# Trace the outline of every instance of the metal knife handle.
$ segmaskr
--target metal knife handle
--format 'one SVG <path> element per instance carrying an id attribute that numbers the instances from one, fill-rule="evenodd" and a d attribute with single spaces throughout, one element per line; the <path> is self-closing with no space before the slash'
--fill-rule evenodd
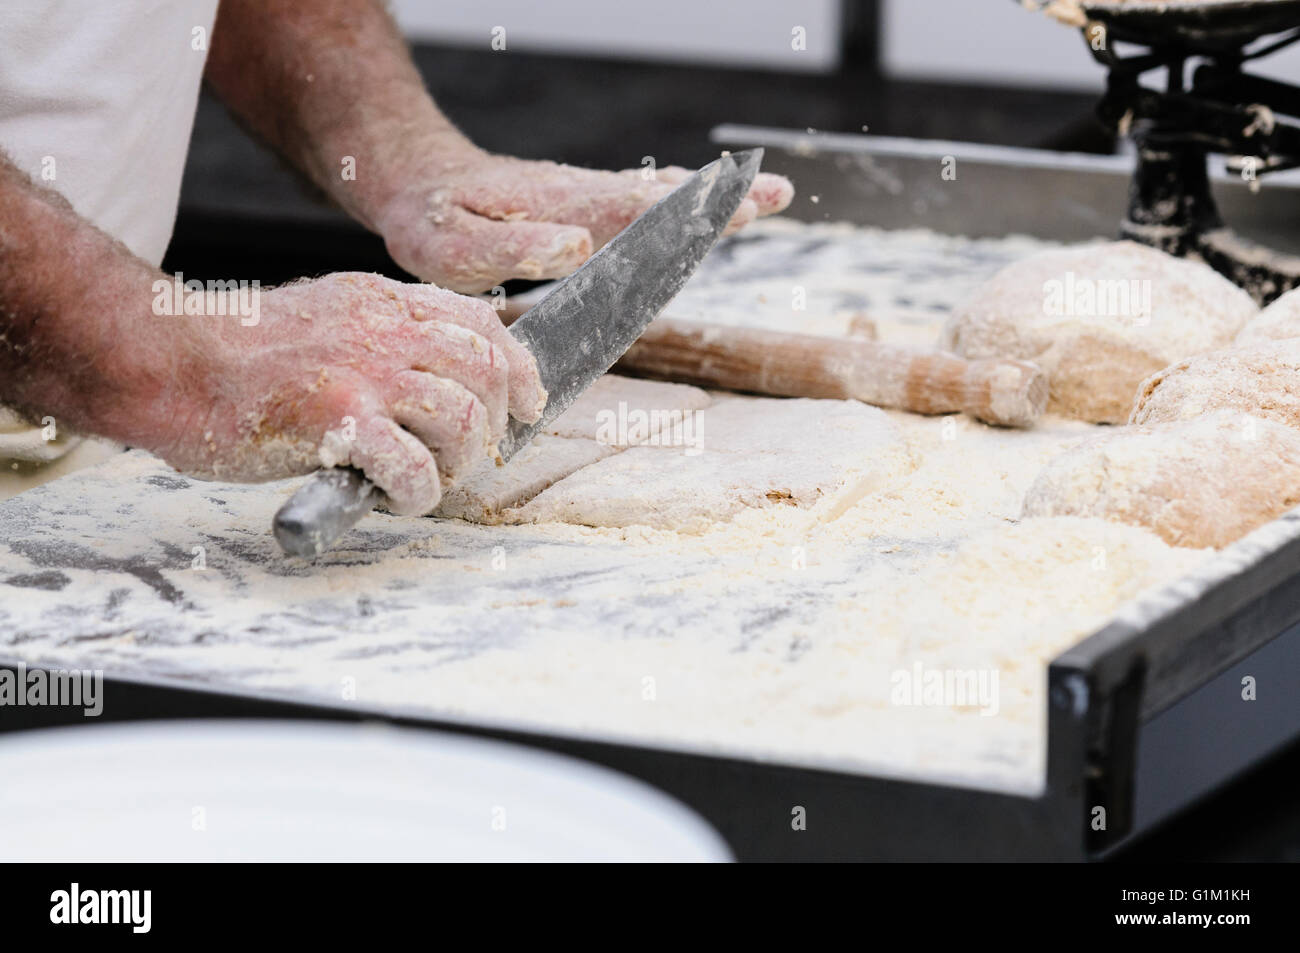
<path id="1" fill-rule="evenodd" d="M 274 534 L 286 554 L 313 558 L 328 549 L 336 540 L 373 509 L 378 497 L 376 489 L 359 469 L 342 467 L 316 471 L 276 513 L 273 523 Z"/>

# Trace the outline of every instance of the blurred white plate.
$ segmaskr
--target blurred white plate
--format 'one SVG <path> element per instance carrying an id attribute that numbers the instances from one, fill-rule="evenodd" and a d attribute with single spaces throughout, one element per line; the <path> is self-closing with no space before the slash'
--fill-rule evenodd
<path id="1" fill-rule="evenodd" d="M 724 861 L 731 856 L 716 832 L 683 804 L 638 781 L 588 763 L 519 746 L 448 734 L 369 725 L 234 720 L 156 722 L 56 729 L 0 735 L 0 860 L 57 861 Z"/>

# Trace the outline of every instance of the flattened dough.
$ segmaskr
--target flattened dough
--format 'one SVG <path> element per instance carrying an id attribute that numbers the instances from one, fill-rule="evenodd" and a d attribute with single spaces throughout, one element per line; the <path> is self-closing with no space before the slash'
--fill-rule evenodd
<path id="1" fill-rule="evenodd" d="M 520 507 L 553 484 L 631 444 L 660 441 L 661 435 L 681 426 L 684 413 L 709 406 L 713 399 L 704 391 L 691 386 L 606 375 L 598 380 L 540 435 L 502 467 L 488 460 L 445 491 L 436 515 L 483 523 L 499 523 L 505 510 Z"/>
<path id="2" fill-rule="evenodd" d="M 508 516 L 512 522 L 562 522 L 593 526 L 620 527 L 639 525 L 688 533 L 705 531 L 711 524 L 728 521 L 744 510 L 788 506 L 837 514 L 838 508 L 911 472 L 916 463 L 903 436 L 882 410 L 852 401 L 796 399 L 727 398 L 700 412 L 703 451 L 692 454 L 679 447 L 633 447 L 585 468 L 559 482 Z"/>
<path id="3" fill-rule="evenodd" d="M 1183 260 L 1129 241 L 1043 251 L 1004 268 L 953 313 L 941 335 L 940 346 L 971 359 L 1012 358 L 1033 360 L 1042 366 L 1050 381 L 1049 411 L 1092 422 L 1122 423 L 1128 419 L 1138 387 L 1145 377 L 1180 359 L 1227 345 L 1257 310 L 1251 297 L 1204 264 Z"/>
<path id="4" fill-rule="evenodd" d="M 594 440 L 618 447 L 642 444 L 673 425 L 675 412 L 679 420 L 681 411 L 702 410 L 713 402 L 707 392 L 691 385 L 644 380 L 607 374 L 592 385 L 559 417 L 546 428 L 546 433 L 556 436 Z"/>
<path id="5" fill-rule="evenodd" d="M 1277 340 L 1300 337 L 1300 289 L 1295 289 L 1280 296 L 1261 311 L 1245 325 L 1236 337 L 1236 344 L 1249 344 L 1270 340 Z"/>
<path id="6" fill-rule="evenodd" d="M 499 522 L 503 510 L 522 505 L 555 483 L 582 468 L 616 452 L 615 448 L 587 439 L 558 437 L 540 434 L 503 466 L 497 466 L 493 460 L 485 460 L 473 471 L 445 491 L 436 515 L 483 523 Z"/>
<path id="7" fill-rule="evenodd" d="M 1024 517 L 1065 516 L 1094 517 L 1149 528 L 1170 545 L 1185 547 L 1223 547 L 1300 503 L 1300 432 L 1269 420 L 1225 410 L 1192 419 L 1128 428 L 1088 441 L 1049 462 L 1027 492 L 1023 510 Z"/>
<path id="8" fill-rule="evenodd" d="M 1216 351 L 1180 362 L 1159 372 L 1143 382 L 1131 420 L 1139 424 L 1190 419 L 1218 409 L 1228 409 L 1250 414 L 1300 428 L 1300 338 L 1263 342 Z"/>

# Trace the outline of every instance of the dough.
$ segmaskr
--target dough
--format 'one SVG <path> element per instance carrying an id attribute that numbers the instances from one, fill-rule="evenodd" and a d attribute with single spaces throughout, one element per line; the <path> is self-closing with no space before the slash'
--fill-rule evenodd
<path id="1" fill-rule="evenodd" d="M 1015 358 L 1032 360 L 1042 365 L 1050 381 L 1049 411 L 1092 422 L 1122 423 L 1128 419 L 1141 380 L 1176 360 L 1226 345 L 1257 310 L 1251 297 L 1203 264 L 1182 260 L 1128 240 L 1043 251 L 1004 268 L 954 311 L 941 336 L 940 346 L 968 358 Z"/>
<path id="2" fill-rule="evenodd" d="M 1248 344 L 1263 341 L 1300 337 L 1300 289 L 1295 289 L 1280 296 L 1247 323 L 1237 335 L 1236 344 Z"/>
<path id="3" fill-rule="evenodd" d="M 587 439 L 558 437 L 540 434 L 503 466 L 497 466 L 494 460 L 485 460 L 473 471 L 446 490 L 436 515 L 482 523 L 499 522 L 503 510 L 522 505 L 556 482 L 584 467 L 616 452 L 615 448 Z"/>
<path id="4" fill-rule="evenodd" d="M 1171 545 L 1185 547 L 1223 547 L 1300 503 L 1300 433 L 1272 421 L 1224 409 L 1193 419 L 1129 428 L 1090 440 L 1052 460 L 1038 476 L 1025 497 L 1024 517 L 1063 516 L 1097 517 L 1150 529 Z"/>
<path id="5" fill-rule="evenodd" d="M 667 431 L 682 418 L 683 412 L 702 409 L 712 404 L 712 398 L 702 389 L 688 385 L 639 379 L 607 374 L 593 384 L 559 417 L 545 429 L 546 433 L 557 436 L 595 440 L 612 446 L 623 447 L 651 441 L 662 431 Z"/>
<path id="6" fill-rule="evenodd" d="M 621 527 L 637 525 L 689 533 L 701 532 L 746 510 L 785 507 L 816 511 L 832 518 L 858 497 L 885 487 L 914 468 L 915 462 L 904 438 L 884 411 L 853 401 L 735 397 L 721 400 L 700 413 L 702 442 L 698 453 L 681 447 L 633 447 L 575 472 L 508 516 L 511 522 L 561 522 L 592 526 Z"/>
<path id="7" fill-rule="evenodd" d="M 1131 421 L 1139 424 L 1188 419 L 1220 408 L 1253 414 L 1300 429 L 1300 338 L 1263 342 L 1211 352 L 1167 367 L 1142 383 Z"/>
<path id="8" fill-rule="evenodd" d="M 505 511 L 523 505 L 556 482 L 630 444 L 667 442 L 671 445 L 687 446 L 693 438 L 686 414 L 709 405 L 713 401 L 705 391 L 686 385 L 641 380 L 606 374 L 585 391 L 567 410 L 502 467 L 488 459 L 445 491 L 436 515 L 483 523 L 497 523 Z"/>

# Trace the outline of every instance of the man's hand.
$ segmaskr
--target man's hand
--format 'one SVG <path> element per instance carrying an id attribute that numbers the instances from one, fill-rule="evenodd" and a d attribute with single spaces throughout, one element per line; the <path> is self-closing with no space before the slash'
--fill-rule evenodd
<path id="1" fill-rule="evenodd" d="M 442 484 L 494 453 L 511 415 L 528 422 L 538 419 L 546 401 L 532 356 L 506 330 L 489 304 L 450 292 L 366 274 L 337 274 L 266 291 L 257 290 L 255 321 L 245 310 L 247 291 L 209 291 L 198 314 L 161 291 L 173 281 L 79 217 L 58 194 L 35 185 L 0 154 L 0 401 L 36 421 L 51 415 L 65 431 L 96 434 L 155 452 L 178 469 L 204 477 L 250 481 L 288 477 L 332 465 L 356 465 L 385 492 L 395 513 L 427 513 L 439 503 Z"/>
<path id="2" fill-rule="evenodd" d="M 640 169 L 614 173 L 492 155 L 474 146 L 452 126 L 430 97 L 401 36 L 379 0 L 222 0 L 205 75 L 212 86 L 241 118 L 358 220 L 383 236 L 392 257 L 415 276 L 461 292 L 484 291 L 510 278 L 556 278 L 567 274 L 690 173 L 668 166 L 647 180 Z M 789 181 L 779 176 L 760 174 L 732 222 L 732 229 L 787 207 L 794 193 Z"/>
<path id="3" fill-rule="evenodd" d="M 427 513 L 439 503 L 442 485 L 496 452 L 510 414 L 529 423 L 538 419 L 546 401 L 531 354 L 508 334 L 492 307 L 481 301 L 427 286 L 399 283 L 374 274 L 341 273 L 261 293 L 259 324 L 247 328 L 236 319 L 217 317 L 159 318 L 180 323 L 178 347 L 200 358 L 167 401 L 174 404 L 171 424 L 151 448 L 179 470 L 213 479 L 256 481 L 302 474 L 323 466 L 357 466 L 388 495 L 390 509 L 399 514 Z"/>
<path id="4" fill-rule="evenodd" d="M 418 277 L 462 292 L 482 292 L 511 278 L 544 279 L 563 277 L 579 267 L 589 256 L 692 173 L 680 167 L 606 172 L 487 154 L 467 144 L 444 144 L 443 150 L 410 176 L 377 216 L 376 225 L 396 263 Z M 760 172 L 729 226 L 729 232 L 788 206 L 794 191 L 785 178 Z"/>

